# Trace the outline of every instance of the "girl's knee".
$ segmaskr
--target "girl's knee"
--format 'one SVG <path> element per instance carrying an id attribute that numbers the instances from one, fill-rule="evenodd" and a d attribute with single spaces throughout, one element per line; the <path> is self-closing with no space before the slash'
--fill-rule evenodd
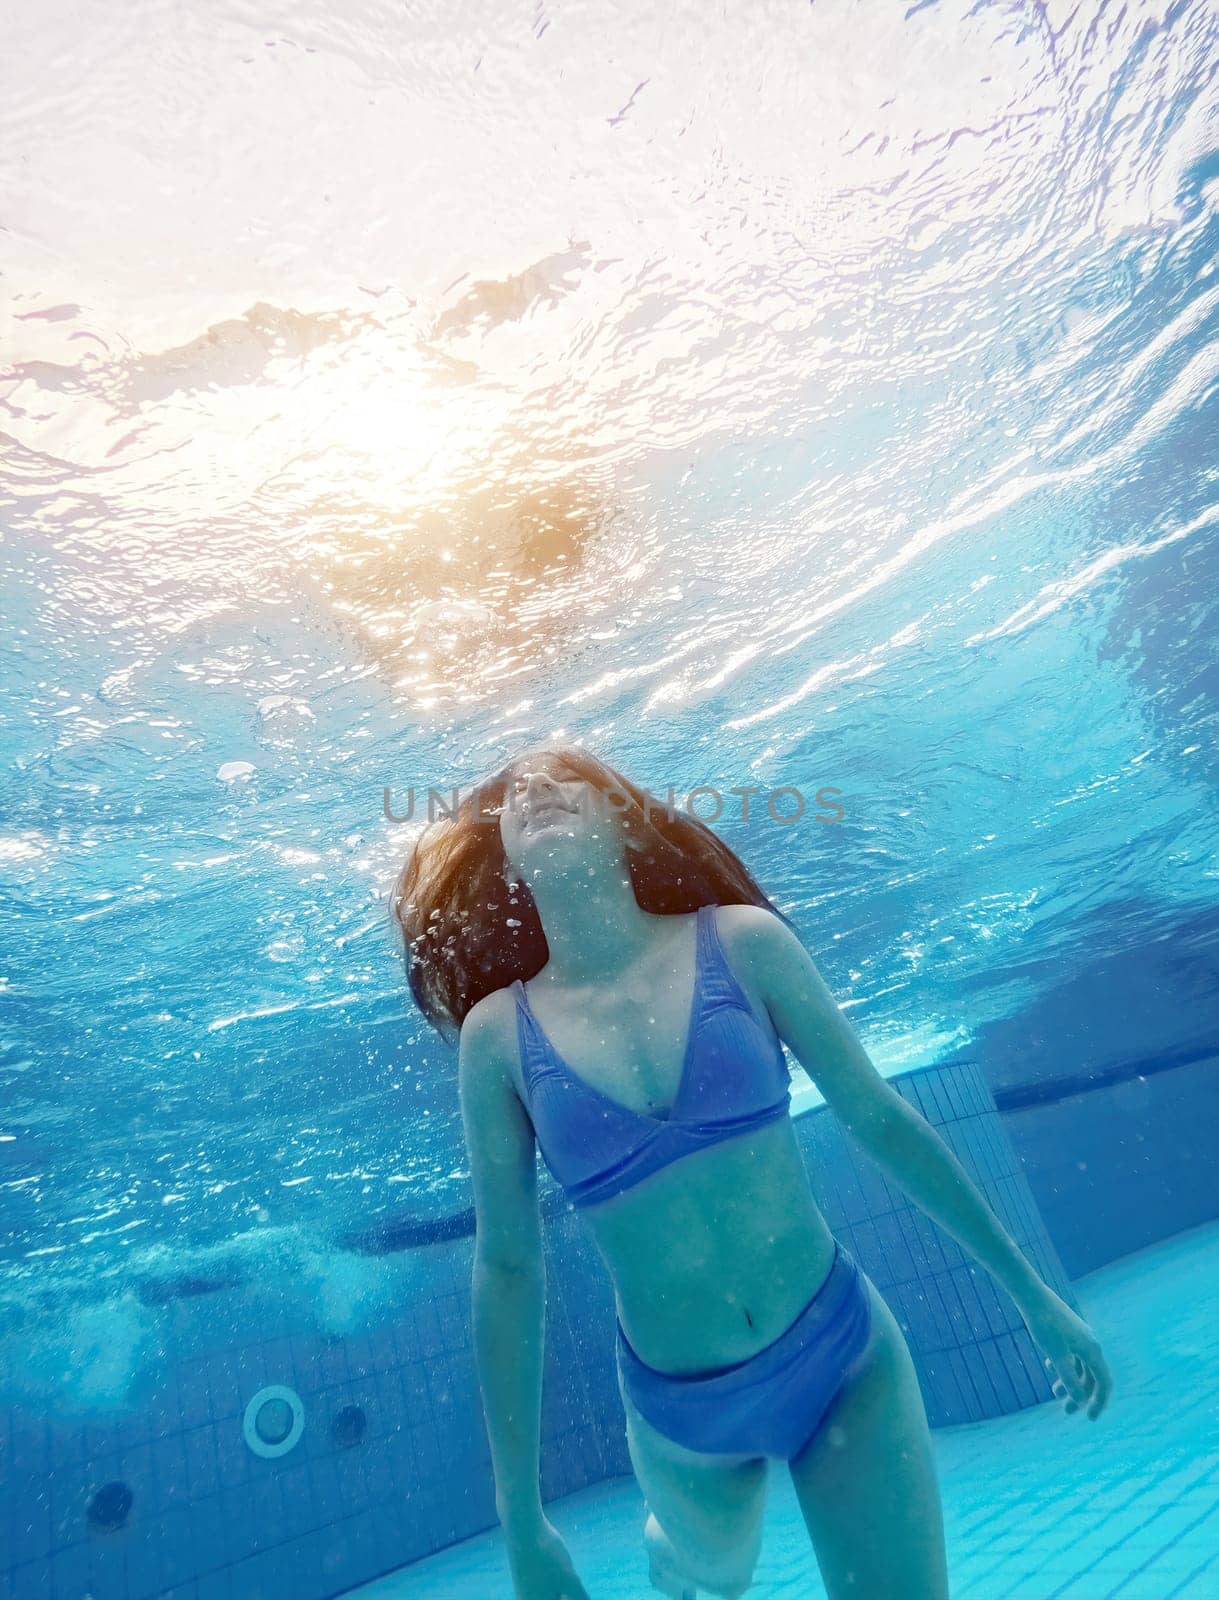
<path id="1" fill-rule="evenodd" d="M 723 1600 L 738 1600 L 752 1587 L 754 1570 L 760 1549 L 760 1530 L 741 1541 L 732 1549 L 677 1547 L 660 1525 L 654 1514 L 649 1513 L 644 1530 L 644 1541 L 648 1552 L 652 1585 L 661 1593 L 676 1600 L 685 1600 L 697 1587 Z"/>

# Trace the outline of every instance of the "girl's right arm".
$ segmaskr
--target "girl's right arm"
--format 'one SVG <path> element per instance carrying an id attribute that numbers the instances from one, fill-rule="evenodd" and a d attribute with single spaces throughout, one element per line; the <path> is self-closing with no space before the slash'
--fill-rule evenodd
<path id="1" fill-rule="evenodd" d="M 462 1027 L 459 1048 L 459 1086 L 463 1126 L 474 1192 L 476 1227 L 472 1289 L 473 1343 L 494 1471 L 497 1509 L 509 1537 L 515 1530 L 527 1536 L 543 1521 L 539 1477 L 540 1418 L 545 1289 L 533 1130 L 497 1048 L 499 1033 L 485 1003 L 472 1009 Z"/>
<path id="2" fill-rule="evenodd" d="M 499 991 L 474 1006 L 463 1023 L 459 1045 L 459 1085 L 462 1120 L 474 1194 L 476 1229 L 472 1286 L 472 1333 L 495 1482 L 496 1501 L 517 1592 L 528 1600 L 588 1600 L 561 1541 L 543 1512 L 540 1487 L 540 1423 L 545 1314 L 545 1282 L 533 1128 L 516 1092 L 504 1053 L 504 1019 L 494 1009 L 504 1001 Z"/>

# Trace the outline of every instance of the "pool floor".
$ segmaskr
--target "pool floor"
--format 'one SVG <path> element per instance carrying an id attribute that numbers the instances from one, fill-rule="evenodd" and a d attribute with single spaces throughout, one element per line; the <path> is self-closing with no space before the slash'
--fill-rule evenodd
<path id="1" fill-rule="evenodd" d="M 952 1600 L 1219 1600 L 1219 1223 L 1211 1223 L 1121 1259 L 1073 1283 L 1082 1313 L 1100 1338 L 1114 1377 L 1114 1394 L 1099 1420 L 1065 1413 L 1057 1400 L 999 1419 L 932 1430 L 944 1501 Z M 633 1477 L 612 1480 L 548 1504 L 547 1514 L 563 1536 L 592 1600 L 646 1600 L 652 1595 L 641 1537 L 644 1504 Z M 350 1592 L 369 1600 L 511 1600 L 511 1587 L 499 1532 L 495 1529 Z M 825 1592 L 785 1467 L 773 1464 L 763 1546 L 749 1600 L 824 1600 Z"/>

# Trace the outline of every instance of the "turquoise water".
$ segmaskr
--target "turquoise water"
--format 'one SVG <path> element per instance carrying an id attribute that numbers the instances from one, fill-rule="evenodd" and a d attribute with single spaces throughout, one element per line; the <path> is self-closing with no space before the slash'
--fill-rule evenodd
<path id="1" fill-rule="evenodd" d="M 189 1300 L 211 1333 L 224 1323 L 208 1292 L 266 1293 L 332 1335 L 358 1333 L 411 1293 L 412 1269 L 351 1247 L 381 1229 L 425 1229 L 469 1207 L 452 1057 L 409 1006 L 383 897 L 417 827 L 388 822 L 414 788 L 467 786 L 527 741 L 575 739 L 659 794 L 711 785 L 727 803 L 699 807 L 793 919 L 882 1072 L 963 1056 L 984 1062 L 1001 1106 L 1061 1078 L 1133 1077 L 1214 1052 L 1219 820 L 1215 736 L 1219 377 L 1219 16 L 1212 5 L 923 5 L 879 11 L 842 3 L 707 22 L 695 8 L 416 7 L 216 6 L 198 15 L 152 0 L 116 11 L 93 0 L 16 17 L 0 103 L 0 178 L 10 199 L 0 291 L 0 496 L 5 620 L 0 678 L 0 1372 L 6 1401 L 75 1418 L 138 1403 L 165 1370 L 167 1308 Z M 743 820 L 734 786 L 840 792 L 842 822 Z"/>
<path id="2" fill-rule="evenodd" d="M 608 116 L 648 81 L 631 119 L 575 126 L 563 165 L 620 172 L 618 188 L 537 179 L 529 219 L 511 216 L 509 186 L 476 250 L 421 172 L 409 192 L 449 254 L 435 261 L 417 239 L 408 196 L 370 233 L 374 196 L 343 193 L 350 228 L 340 260 L 305 260 L 318 231 L 340 226 L 303 196 L 340 156 L 301 153 L 274 262 L 236 227 L 255 128 L 182 111 L 156 161 L 129 148 L 138 111 L 120 97 L 139 68 L 154 91 L 180 69 L 158 53 L 154 6 L 123 22 L 86 12 L 105 64 L 62 120 L 46 82 L 21 84 L 6 114 L 24 221 L 10 246 L 6 390 L 4 1265 L 0 1295 L 55 1324 L 120 1295 L 134 1274 L 207 1269 L 230 1258 L 326 1275 L 333 1234 L 400 1207 L 444 1211 L 465 1202 L 451 1062 L 409 1010 L 380 900 L 411 835 L 383 819 L 383 790 L 469 783 L 524 740 L 561 729 L 662 793 L 703 784 L 842 789 L 839 827 L 744 826 L 731 809 L 717 825 L 791 914 L 886 1070 L 969 1047 L 1076 982 L 1083 1007 L 1070 1061 L 1082 1067 L 1213 1039 L 1209 973 L 1215 930 L 1215 16 L 1207 6 L 1017 20 L 1005 8 L 925 8 L 882 29 L 872 75 L 843 75 L 851 10 L 802 24 L 813 85 L 838 85 L 812 128 L 797 114 L 808 86 L 761 26 L 702 42 L 706 78 L 681 86 L 680 54 L 692 28 L 640 40 L 652 53 L 615 103 L 588 17 L 485 54 L 473 86 L 440 70 L 466 52 L 471 69 L 493 12 L 421 39 L 411 62 L 382 56 L 407 25 L 372 11 L 341 33 L 318 10 L 247 67 L 289 123 L 260 149 L 264 176 L 285 170 L 292 88 L 378 83 L 387 137 L 416 102 L 462 110 L 485 151 L 504 112 L 497 162 L 533 137 L 503 106 L 510 86 L 544 72 L 552 114 L 593 93 Z M 230 161 L 239 192 L 206 201 L 238 233 L 236 267 L 185 221 L 211 166 Z M 745 88 L 710 115 L 729 56 L 772 71 L 766 127 L 753 127 Z M 486 425 L 443 451 L 408 423 L 428 406 Z M 115 174 L 96 193 L 87 166 L 65 170 L 91 134 L 114 144 Z M 236 10 L 203 46 L 212 64 L 242 55 L 252 27 Z M 171 248 L 185 287 L 124 248 L 142 229 Z M 43 48 L 73 55 L 53 21 L 22 24 Z M 1039 1073 L 1058 1054 L 1034 1039 L 1013 1078 Z M 67 264 L 55 255 L 97 224 L 96 255 Z M 137 1313 L 123 1323 L 133 1348 L 148 1334 Z"/>

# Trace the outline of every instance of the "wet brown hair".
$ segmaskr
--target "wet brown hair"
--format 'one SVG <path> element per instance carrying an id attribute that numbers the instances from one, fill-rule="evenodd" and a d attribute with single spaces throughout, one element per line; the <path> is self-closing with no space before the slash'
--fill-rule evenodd
<path id="1" fill-rule="evenodd" d="M 453 1045 L 466 1015 L 479 999 L 519 978 L 528 981 L 545 965 L 549 952 L 538 910 L 526 884 L 517 883 L 507 860 L 498 823 L 498 809 L 506 804 L 515 758 L 460 800 L 452 815 L 436 819 L 417 840 L 390 893 L 390 912 L 402 935 L 405 970 L 411 993 L 424 1016 Z M 561 747 L 529 752 L 554 756 L 608 799 L 624 832 L 642 847 L 627 851 L 626 860 L 640 909 L 653 914 L 687 914 L 704 904 L 753 904 L 769 909 L 792 927 L 791 920 L 774 906 L 736 854 L 702 821 L 648 792 L 584 749 Z"/>

